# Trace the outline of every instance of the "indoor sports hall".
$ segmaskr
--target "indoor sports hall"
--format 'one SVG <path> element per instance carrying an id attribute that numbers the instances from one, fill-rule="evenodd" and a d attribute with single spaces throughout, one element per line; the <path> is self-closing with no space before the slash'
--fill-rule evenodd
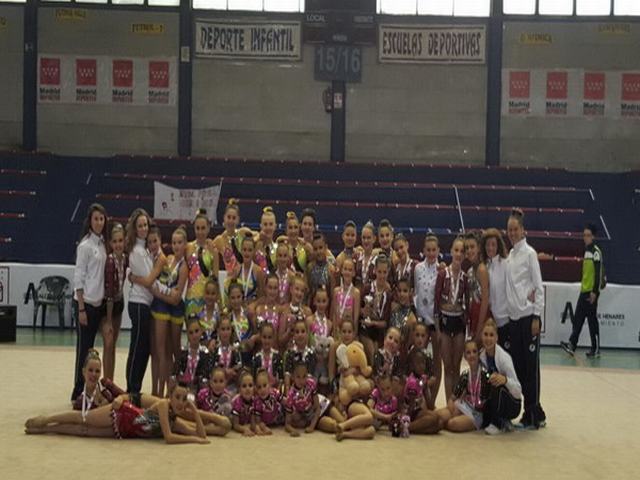
<path id="1" fill-rule="evenodd" d="M 72 479 L 105 474 L 135 478 L 377 478 L 412 477 L 606 479 L 633 478 L 640 403 L 640 65 L 640 0 L 0 0 L 0 365 L 0 466 L 2 479 Z"/>

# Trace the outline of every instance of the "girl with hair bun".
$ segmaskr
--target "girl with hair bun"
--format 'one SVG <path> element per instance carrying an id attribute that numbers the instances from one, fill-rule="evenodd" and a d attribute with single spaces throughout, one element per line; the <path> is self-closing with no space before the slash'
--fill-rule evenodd
<path id="1" fill-rule="evenodd" d="M 82 368 L 82 372 L 85 384 L 81 393 L 73 403 L 73 409 L 82 411 L 83 418 L 86 417 L 86 413 L 90 410 L 109 404 L 119 396 L 126 392 L 117 386 L 108 378 L 100 378 L 101 374 L 102 364 L 98 350 L 90 349 L 88 352 Z"/>
<path id="2" fill-rule="evenodd" d="M 109 245 L 111 251 L 107 257 L 104 276 L 106 311 L 106 316 L 101 324 L 104 347 L 104 376 L 109 379 L 113 379 L 115 367 L 115 349 L 119 335 L 124 304 L 123 288 L 126 277 L 126 271 L 128 267 L 128 259 L 124 252 L 124 227 L 119 223 L 115 223 L 111 228 Z"/>
<path id="3" fill-rule="evenodd" d="M 225 208 L 223 220 L 224 231 L 213 239 L 213 243 L 217 250 L 222 253 L 222 257 L 225 271 L 231 273 L 237 264 L 242 261 L 241 248 L 242 239 L 248 234 L 254 234 L 251 230 L 245 227 L 238 228 L 240 221 L 240 210 L 237 199 L 230 198 Z"/>
<path id="4" fill-rule="evenodd" d="M 469 232 L 464 236 L 465 253 L 466 259 L 471 265 L 467 271 L 468 291 L 468 332 L 467 337 L 475 340 L 479 346 L 481 343 L 481 330 L 488 315 L 490 295 L 490 290 L 489 273 L 480 249 L 481 246 L 480 237 L 476 232 Z"/>
<path id="5" fill-rule="evenodd" d="M 376 231 L 375 227 L 371 221 L 367 221 L 361 230 L 361 252 L 355 261 L 356 274 L 354 282 L 356 286 L 362 291 L 363 289 L 371 284 L 372 279 L 369 275 L 369 271 L 375 260 L 375 252 L 374 248 L 376 239 Z"/>
<path id="6" fill-rule="evenodd" d="M 255 245 L 255 263 L 261 268 L 265 274 L 275 271 L 276 259 L 276 245 L 274 237 L 277 226 L 275 214 L 271 206 L 263 207 L 263 212 L 261 217 L 260 232 L 254 237 Z"/>
<path id="7" fill-rule="evenodd" d="M 459 379 L 461 361 L 464 351 L 465 333 L 467 321 L 467 282 L 466 275 L 462 268 L 462 262 L 464 258 L 464 240 L 458 236 L 451 245 L 451 264 L 443 270 L 439 271 L 436 282 L 435 295 L 434 316 L 439 324 L 439 330 L 440 350 L 444 366 L 444 378 L 446 401 L 448 402 Z"/>
<path id="8" fill-rule="evenodd" d="M 291 267 L 296 271 L 302 273 L 306 272 L 307 262 L 308 262 L 304 239 L 300 237 L 300 226 L 296 213 L 291 211 L 286 213 L 286 237 L 291 253 Z"/>
<path id="9" fill-rule="evenodd" d="M 196 238 L 187 245 L 186 256 L 188 271 L 187 291 L 185 296 L 186 316 L 188 320 L 193 319 L 202 320 L 205 314 L 204 292 L 208 278 L 212 276 L 218 278 L 219 266 L 219 255 L 214 243 L 208 236 L 210 232 L 211 222 L 205 209 L 198 209 L 193 225 Z"/>

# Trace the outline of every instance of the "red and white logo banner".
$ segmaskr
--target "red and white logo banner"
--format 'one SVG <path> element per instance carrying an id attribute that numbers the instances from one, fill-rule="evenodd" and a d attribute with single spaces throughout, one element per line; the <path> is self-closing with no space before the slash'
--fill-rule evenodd
<path id="1" fill-rule="evenodd" d="M 621 77 L 621 93 L 620 114 L 622 118 L 639 119 L 640 117 L 640 73 L 623 73 Z"/>
<path id="2" fill-rule="evenodd" d="M 83 56 L 43 54 L 39 58 L 38 98 L 40 103 L 110 104 L 133 105 L 175 106 L 177 102 L 177 59 L 173 57 L 169 58 L 131 58 L 100 56 Z"/>
<path id="3" fill-rule="evenodd" d="M 45 56 L 39 58 L 39 81 L 38 96 L 39 102 L 53 103 L 60 102 L 61 96 L 61 59 L 58 57 L 43 57 Z"/>
<path id="4" fill-rule="evenodd" d="M 557 115 L 566 116 L 568 111 L 568 71 L 553 71 L 547 72 L 546 87 L 546 98 L 545 109 L 546 115 L 557 116 Z"/>
<path id="5" fill-rule="evenodd" d="M 584 116 L 595 117 L 603 117 L 605 113 L 606 87 L 606 75 L 602 72 L 585 72 L 583 82 L 583 103 L 582 108 Z"/>
<path id="6" fill-rule="evenodd" d="M 91 59 L 76 59 L 76 102 L 81 103 L 95 103 L 97 100 L 97 60 L 93 58 Z"/>
<path id="7" fill-rule="evenodd" d="M 531 71 L 509 71 L 509 80 L 508 113 L 511 115 L 528 115 L 531 111 Z"/>
<path id="8" fill-rule="evenodd" d="M 148 73 L 148 104 L 169 104 L 170 94 L 170 70 L 168 61 L 149 61 Z"/>
<path id="9" fill-rule="evenodd" d="M 111 91 L 113 103 L 120 103 L 129 104 L 133 103 L 134 81 L 134 77 L 133 60 L 125 60 L 119 59 L 112 62 L 112 87 Z"/>

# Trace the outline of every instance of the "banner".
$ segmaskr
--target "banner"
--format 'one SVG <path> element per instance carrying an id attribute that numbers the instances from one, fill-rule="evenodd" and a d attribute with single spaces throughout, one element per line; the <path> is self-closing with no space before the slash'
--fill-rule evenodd
<path id="1" fill-rule="evenodd" d="M 640 312 L 637 307 L 640 294 L 640 287 L 636 286 L 609 284 L 601 293 L 598 304 L 598 317 L 600 329 L 601 346 L 605 348 L 610 347 L 640 349 Z M 545 309 L 543 321 L 543 331 L 541 335 L 541 343 L 547 345 L 559 345 L 559 341 L 567 341 L 571 333 L 572 323 L 576 305 L 580 290 L 580 284 L 545 282 Z M 590 346 L 590 340 L 586 321 L 578 345 L 583 346 Z"/>
<path id="2" fill-rule="evenodd" d="M 623 73 L 622 76 L 621 114 L 622 117 L 637 119 L 640 118 L 640 73 Z"/>
<path id="3" fill-rule="evenodd" d="M 530 89 L 530 84 L 531 78 L 530 71 L 509 71 L 508 88 L 509 94 L 507 107 L 510 115 L 528 115 L 531 111 L 531 103 L 530 98 L 531 94 Z"/>
<path id="4" fill-rule="evenodd" d="M 401 63 L 436 63 L 459 64 L 485 64 L 486 36 L 486 29 L 484 25 L 380 25 L 378 48 L 380 62 Z"/>
<path id="5" fill-rule="evenodd" d="M 216 213 L 222 184 L 202 189 L 180 189 L 171 187 L 160 182 L 154 182 L 154 218 L 159 219 L 192 221 L 198 209 L 202 208 L 206 209 L 209 218 L 212 224 L 216 224 Z"/>
<path id="6" fill-rule="evenodd" d="M 640 120 L 640 72 L 602 71 L 587 71 L 580 69 L 534 69 L 530 70 L 504 69 L 502 77 L 503 90 L 502 95 L 502 115 L 507 116 L 560 117 L 579 117 L 591 119 L 605 118 Z"/>
<path id="7" fill-rule="evenodd" d="M 568 108 L 568 72 L 564 71 L 555 71 L 551 72 L 547 72 L 546 93 L 546 115 L 555 115 L 566 116 Z"/>
<path id="8" fill-rule="evenodd" d="M 583 99 L 583 116 L 602 117 L 605 115 L 605 104 L 606 86 L 605 73 L 601 72 L 584 72 Z"/>
<path id="9" fill-rule="evenodd" d="M 156 105 L 167 106 L 176 104 L 177 94 L 177 65 L 176 58 L 129 58 L 101 56 L 84 56 L 41 54 L 39 58 L 38 79 L 38 99 L 40 103 L 110 104 L 133 105 Z"/>
<path id="10" fill-rule="evenodd" d="M 301 22 L 252 22 L 196 20 L 195 25 L 195 55 L 199 57 L 222 58 L 235 58 L 300 61 L 302 56 L 301 27 Z"/>

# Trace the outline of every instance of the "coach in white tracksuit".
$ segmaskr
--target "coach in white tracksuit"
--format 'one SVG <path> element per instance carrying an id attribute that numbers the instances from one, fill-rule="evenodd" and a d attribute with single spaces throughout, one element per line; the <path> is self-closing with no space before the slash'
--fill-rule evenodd
<path id="1" fill-rule="evenodd" d="M 507 233 L 513 247 L 508 255 L 506 265 L 506 288 L 510 338 L 511 347 L 510 351 L 517 375 L 522 385 L 524 401 L 524 411 L 521 421 L 522 427 L 536 429 L 546 424 L 546 416 L 540 403 L 540 380 L 539 355 L 541 322 L 540 317 L 544 307 L 544 295 L 540 268 L 536 251 L 527 244 L 524 233 L 523 212 L 515 209 L 508 220 Z"/>

